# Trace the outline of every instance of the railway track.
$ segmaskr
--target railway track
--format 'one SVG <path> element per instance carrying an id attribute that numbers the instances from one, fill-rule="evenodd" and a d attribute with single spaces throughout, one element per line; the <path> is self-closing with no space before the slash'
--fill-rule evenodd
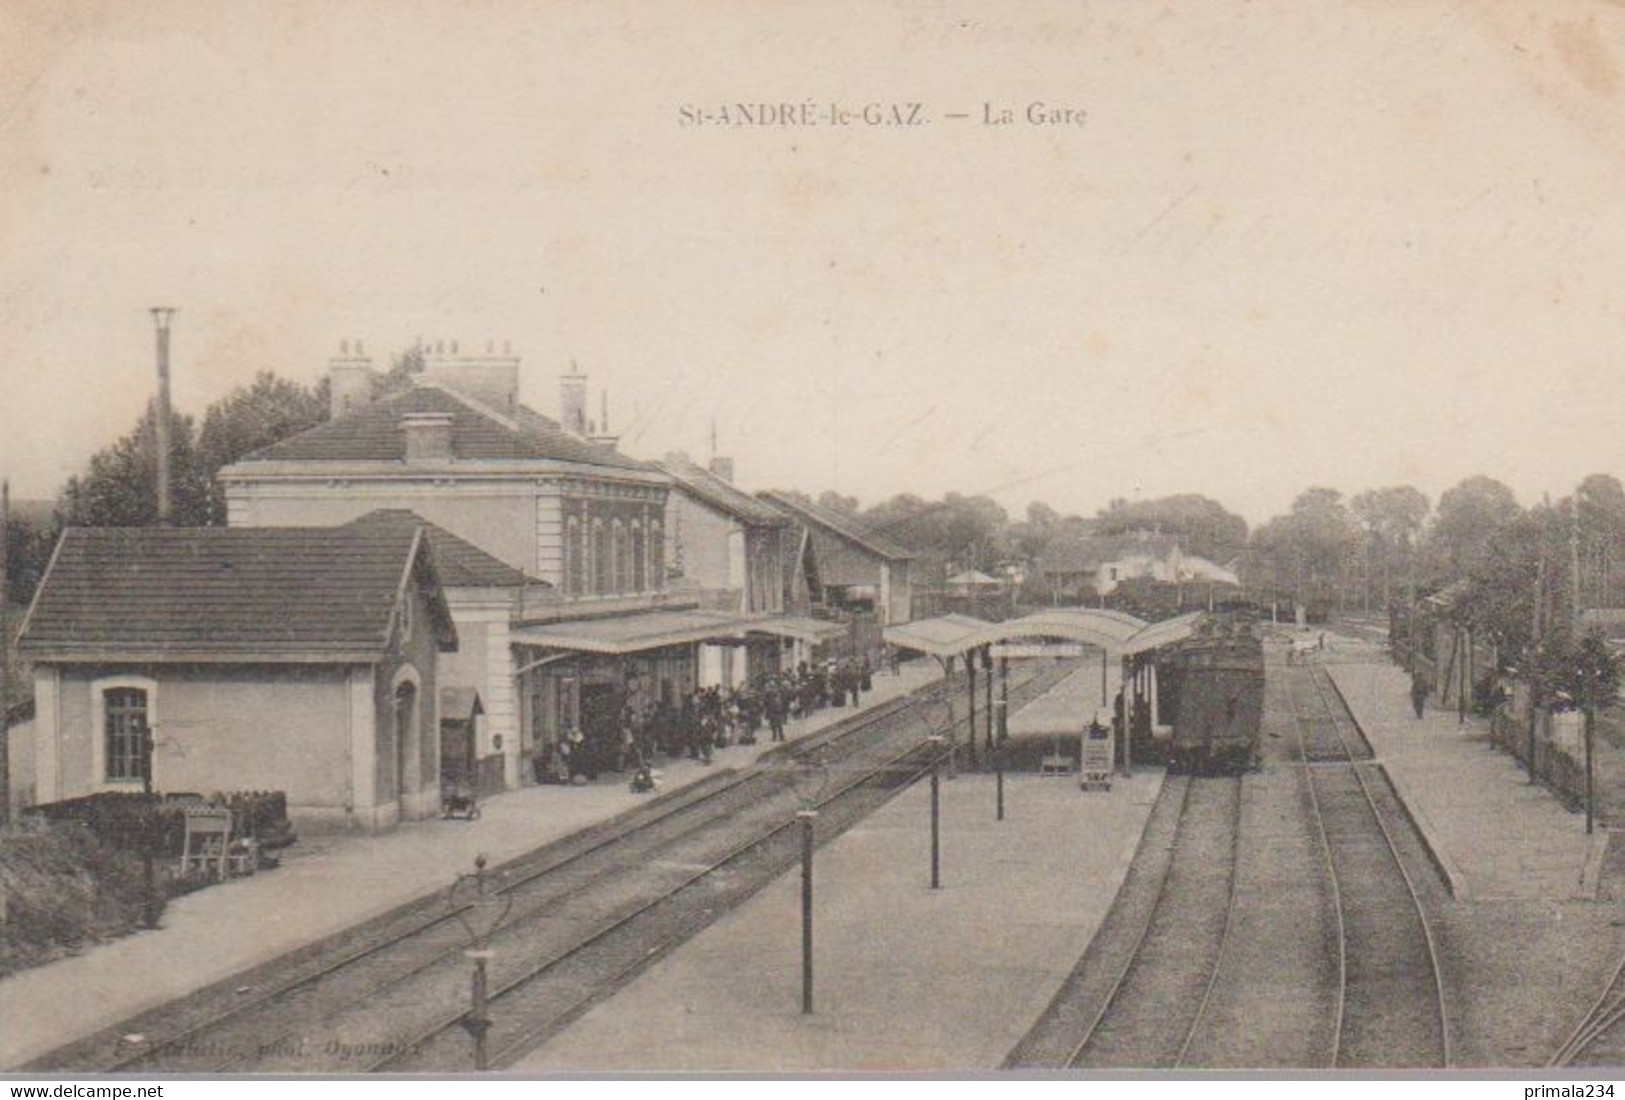
<path id="1" fill-rule="evenodd" d="M 795 744 L 760 766 L 706 780 L 623 817 L 518 858 L 492 872 L 489 879 L 511 907 L 506 926 L 493 937 L 492 1006 L 499 1023 L 490 1035 L 497 1058 L 521 1054 L 768 881 L 795 858 L 785 830 L 793 809 L 816 797 L 826 805 L 819 832 L 826 839 L 842 831 L 929 767 L 919 746 L 947 689 L 940 687 L 889 703 Z M 105 1072 L 250 1072 L 468 1068 L 470 1041 L 460 1028 L 467 997 L 466 934 L 443 894 L 431 894 L 386 916 L 38 1059 L 31 1068 L 96 1069 Z M 1047 688 L 1057 675 L 1047 668 L 1011 688 L 1017 701 Z M 829 781 L 803 765 L 810 759 L 845 773 L 831 792 L 815 793 Z"/>
<path id="2" fill-rule="evenodd" d="M 1298 745 L 1309 783 L 1311 815 L 1326 856 L 1328 881 L 1336 902 L 1338 986 L 1334 1026 L 1325 1062 L 1328 1067 L 1447 1068 L 1451 1061 L 1449 1020 L 1437 950 L 1426 909 L 1385 817 L 1377 787 L 1387 782 L 1336 689 L 1322 668 L 1289 671 Z"/>
<path id="3" fill-rule="evenodd" d="M 1547 1061 L 1548 1068 L 1560 1068 L 1572 1066 L 1617 1066 L 1625 1062 L 1625 1027 L 1620 1026 L 1625 1019 L 1625 958 L 1622 958 L 1602 990 L 1574 1028 Z"/>
<path id="4" fill-rule="evenodd" d="M 1203 1020 L 1232 924 L 1239 819 L 1244 779 L 1237 777 L 1168 776 L 1128 876 L 1093 943 L 1039 1021 L 1004 1062 L 1006 1068 L 1145 1068 L 1179 1066 Z"/>

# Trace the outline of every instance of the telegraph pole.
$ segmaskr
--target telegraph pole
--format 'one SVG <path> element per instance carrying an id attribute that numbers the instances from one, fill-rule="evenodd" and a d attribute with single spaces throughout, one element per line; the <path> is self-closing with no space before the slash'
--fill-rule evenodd
<path id="1" fill-rule="evenodd" d="M 1580 531 L 1578 494 L 1576 494 L 1571 511 L 1570 542 L 1571 596 L 1571 618 L 1576 630 L 1580 627 L 1582 600 L 1580 558 Z"/>
<path id="2" fill-rule="evenodd" d="M 160 526 L 169 525 L 171 517 L 170 460 L 171 456 L 170 372 L 169 367 L 170 345 L 170 324 L 176 309 L 169 307 L 152 307 L 150 311 L 154 321 L 156 333 L 156 355 L 158 382 L 155 410 L 154 432 L 156 459 L 157 522 Z"/>

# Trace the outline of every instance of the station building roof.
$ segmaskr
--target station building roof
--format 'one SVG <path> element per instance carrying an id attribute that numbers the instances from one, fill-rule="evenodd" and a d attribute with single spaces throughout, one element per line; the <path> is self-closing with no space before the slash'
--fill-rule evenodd
<path id="1" fill-rule="evenodd" d="M 21 632 L 20 650 L 35 659 L 60 661 L 269 662 L 374 662 L 386 653 L 396 609 L 408 582 L 416 575 L 425 580 L 437 637 L 443 648 L 455 648 L 456 634 L 419 524 L 357 524 L 334 527 L 238 528 L 68 528 L 61 537 Z"/>
<path id="2" fill-rule="evenodd" d="M 679 487 L 710 507 L 747 524 L 779 527 L 788 526 L 791 521 L 783 512 L 698 465 L 679 456 L 673 456 L 657 464 Z"/>
<path id="3" fill-rule="evenodd" d="M 822 530 L 876 557 L 900 562 L 913 560 L 918 555 L 875 533 L 853 517 L 806 501 L 796 499 L 782 492 L 764 491 L 756 495 L 796 521 Z"/>
<path id="4" fill-rule="evenodd" d="M 406 509 L 381 509 L 366 514 L 350 522 L 347 527 L 379 531 L 421 528 L 441 584 L 448 588 L 512 588 L 528 586 L 553 588 L 548 582 L 527 575 L 461 538 Z"/>
<path id="5" fill-rule="evenodd" d="M 652 465 L 623 455 L 613 448 L 575 435 L 556 422 L 520 404 L 510 412 L 496 411 L 469 397 L 433 383 L 420 383 L 405 391 L 378 399 L 336 420 L 329 421 L 254 452 L 223 471 L 224 476 L 253 473 L 258 463 L 355 462 L 405 462 L 406 440 L 401 421 L 409 414 L 441 414 L 451 417 L 451 447 L 454 460 L 548 460 L 627 470 L 652 471 Z"/>

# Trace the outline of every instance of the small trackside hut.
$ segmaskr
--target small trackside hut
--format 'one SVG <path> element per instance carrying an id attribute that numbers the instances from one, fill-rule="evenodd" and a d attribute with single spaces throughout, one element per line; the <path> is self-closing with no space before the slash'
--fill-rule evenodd
<path id="1" fill-rule="evenodd" d="M 67 529 L 62 536 L 21 632 L 19 647 L 34 667 L 37 799 L 48 802 L 106 791 L 151 789 L 160 793 L 271 790 L 285 792 L 290 816 L 302 830 L 328 828 L 378 829 L 439 813 L 441 760 L 436 657 L 456 647 L 457 635 L 420 525 L 403 523 L 306 528 Z"/>

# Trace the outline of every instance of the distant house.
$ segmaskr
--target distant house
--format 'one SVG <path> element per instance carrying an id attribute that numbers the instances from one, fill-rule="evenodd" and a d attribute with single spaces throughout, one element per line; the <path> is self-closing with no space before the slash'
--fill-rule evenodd
<path id="1" fill-rule="evenodd" d="M 1174 535 L 1149 532 L 1134 532 L 1122 535 L 1057 538 L 1047 546 L 1036 564 L 1056 602 L 1081 603 L 1109 596 L 1123 581 L 1146 579 L 1169 584 L 1240 585 L 1236 573 L 1202 557 L 1184 553 Z"/>
<path id="2" fill-rule="evenodd" d="M 108 790 L 213 791 L 247 789 L 284 790 L 292 817 L 304 826 L 377 829 L 438 810 L 440 761 L 437 656 L 456 648 L 457 636 L 421 524 L 384 521 L 335 527 L 68 529 L 63 534 L 22 629 L 19 647 L 34 666 L 36 799 L 43 802 Z"/>
<path id="3" fill-rule="evenodd" d="M 776 492 L 764 492 L 757 495 L 792 520 L 806 539 L 816 564 L 816 576 L 826 605 L 857 610 L 872 610 L 881 626 L 905 623 L 913 617 L 912 553 L 868 529 L 854 517 Z"/>

